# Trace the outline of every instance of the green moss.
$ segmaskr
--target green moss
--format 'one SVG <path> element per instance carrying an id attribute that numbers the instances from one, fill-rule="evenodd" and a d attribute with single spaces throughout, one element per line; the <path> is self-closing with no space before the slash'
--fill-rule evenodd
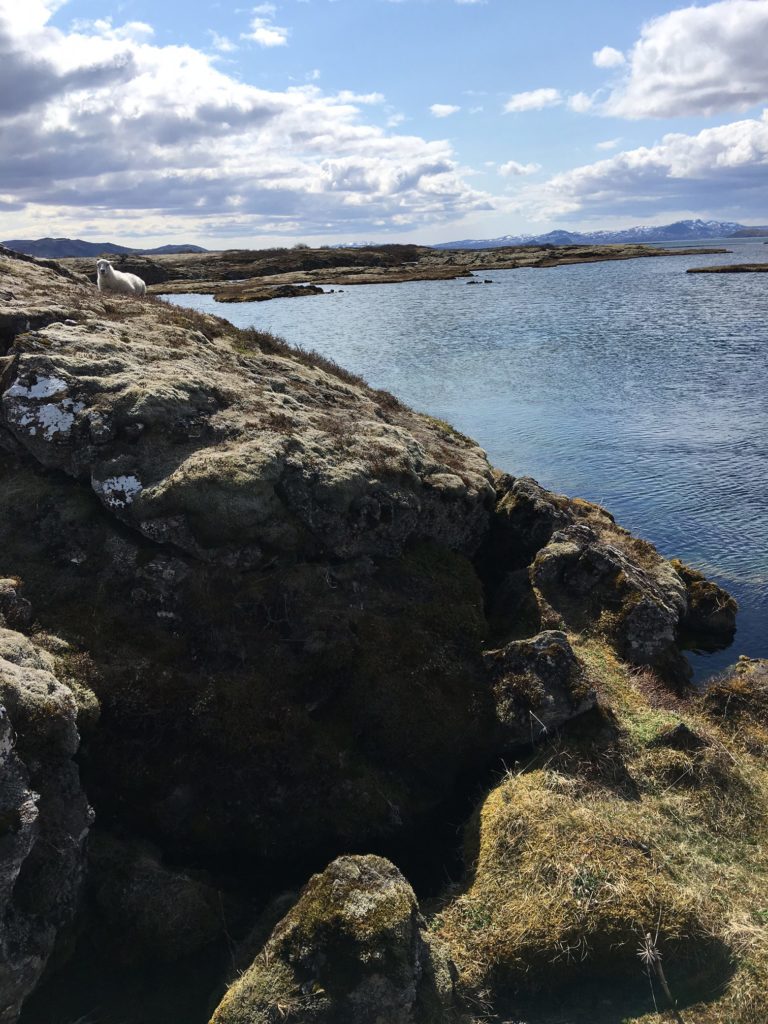
<path id="1" fill-rule="evenodd" d="M 458 441 L 467 447 L 476 447 L 476 442 L 459 431 L 448 422 L 444 420 L 425 414 L 421 414 L 424 419 L 441 433 L 452 440 Z"/>

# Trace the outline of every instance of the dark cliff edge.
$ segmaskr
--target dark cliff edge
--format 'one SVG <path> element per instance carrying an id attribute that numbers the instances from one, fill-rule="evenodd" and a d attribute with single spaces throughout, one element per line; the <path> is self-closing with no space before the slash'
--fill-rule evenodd
<path id="1" fill-rule="evenodd" d="M 764 1001 L 767 962 L 768 673 L 763 663 L 742 660 L 702 695 L 690 685 L 684 645 L 728 646 L 734 634 L 736 603 L 718 586 L 619 527 L 607 510 L 493 470 L 480 446 L 441 421 L 416 413 L 328 360 L 264 334 L 158 301 L 100 294 L 75 271 L 0 250 L 0 793 L 0 1023 L 275 1024 L 279 1021 L 434 1023 L 508 1019 L 593 1021 L 652 1020 L 653 1002 L 637 948 L 647 932 L 686 1019 L 706 1024 L 757 1024 Z"/>

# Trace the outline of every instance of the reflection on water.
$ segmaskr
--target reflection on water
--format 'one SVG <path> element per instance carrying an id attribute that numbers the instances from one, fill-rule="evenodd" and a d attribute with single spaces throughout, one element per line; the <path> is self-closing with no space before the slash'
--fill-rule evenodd
<path id="1" fill-rule="evenodd" d="M 768 261 L 768 249 L 759 242 L 728 242 L 730 256 L 686 256 L 484 273 L 494 284 L 468 288 L 465 280 L 348 287 L 322 297 L 278 300 L 255 304 L 218 304 L 207 296 L 176 296 L 173 301 L 223 315 L 240 326 L 255 325 L 329 356 L 421 410 L 449 421 L 480 441 L 495 465 L 517 475 L 531 475 L 550 488 L 603 503 L 623 525 L 654 542 L 665 555 L 682 557 L 726 586 L 741 603 L 736 644 L 726 653 L 692 656 L 698 675 L 709 675 L 741 654 L 768 655 L 768 275 L 685 275 L 688 265 Z"/>

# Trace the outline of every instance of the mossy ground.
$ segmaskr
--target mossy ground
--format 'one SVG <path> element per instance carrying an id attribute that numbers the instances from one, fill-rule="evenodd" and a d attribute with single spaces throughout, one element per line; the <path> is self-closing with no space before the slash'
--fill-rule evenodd
<path id="1" fill-rule="evenodd" d="M 644 1024 L 666 1019 L 655 1012 L 648 980 L 637 954 L 644 933 L 656 933 L 667 977 L 687 1024 L 764 1024 L 768 997 L 768 763 L 759 738 L 768 715 L 765 690 L 759 693 L 744 680 L 710 696 L 676 700 L 649 671 L 630 670 L 600 641 L 572 639 L 597 682 L 604 712 L 538 752 L 530 762 L 512 771 L 481 805 L 467 831 L 468 881 L 450 896 L 432 923 L 457 961 L 465 991 L 473 1003 L 499 1013 L 528 1001 L 531 1021 L 543 1021 L 558 988 L 574 1021 Z M 657 983 L 658 1009 L 667 1005 Z"/>

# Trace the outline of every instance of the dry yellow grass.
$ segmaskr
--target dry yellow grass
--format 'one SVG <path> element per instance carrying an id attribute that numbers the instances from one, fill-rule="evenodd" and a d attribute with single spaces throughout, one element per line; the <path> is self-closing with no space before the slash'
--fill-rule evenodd
<path id="1" fill-rule="evenodd" d="M 638 990 L 637 1014 L 625 1013 L 622 1020 L 636 1024 L 669 1019 L 666 1014 L 643 1015 L 650 996 L 637 951 L 646 932 L 656 933 L 670 987 L 683 1008 L 685 1024 L 763 1024 L 768 1018 L 768 763 L 762 741 L 768 714 L 767 687 L 748 669 L 707 696 L 676 703 L 649 672 L 631 672 L 602 641 L 571 639 L 598 683 L 603 711 L 542 751 L 523 770 L 509 773 L 478 810 L 467 831 L 468 878 L 437 913 L 432 926 L 450 946 L 467 996 L 499 1006 L 514 1005 L 519 998 L 567 986 Z M 657 988 L 660 1011 L 666 1001 Z"/>

